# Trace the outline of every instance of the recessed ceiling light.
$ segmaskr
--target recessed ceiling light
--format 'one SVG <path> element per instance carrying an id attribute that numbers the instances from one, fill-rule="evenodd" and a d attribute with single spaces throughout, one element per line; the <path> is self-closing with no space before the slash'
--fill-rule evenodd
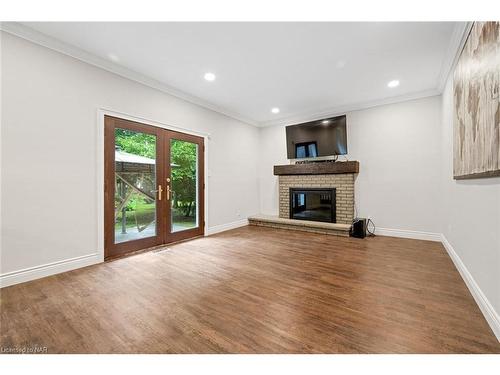
<path id="1" fill-rule="evenodd" d="M 346 61 L 344 60 L 339 60 L 338 62 L 337 60 L 336 67 L 339 69 L 341 69 L 345 67 L 346 65 Z"/>
<path id="2" fill-rule="evenodd" d="M 206 74 L 205 72 L 204 79 L 210 82 L 214 81 L 216 78 L 215 74 L 210 72 L 207 72 Z"/>
<path id="3" fill-rule="evenodd" d="M 330 120 L 324 120 L 323 119 L 322 124 L 326 125 L 330 123 Z"/>
<path id="4" fill-rule="evenodd" d="M 271 112 L 274 114 L 276 114 L 280 112 L 280 109 L 276 107 L 275 107 L 271 109 Z"/>
<path id="5" fill-rule="evenodd" d="M 399 80 L 390 80 L 392 81 L 388 82 L 387 86 L 390 88 L 394 88 L 398 86 L 399 86 L 400 82 Z"/>

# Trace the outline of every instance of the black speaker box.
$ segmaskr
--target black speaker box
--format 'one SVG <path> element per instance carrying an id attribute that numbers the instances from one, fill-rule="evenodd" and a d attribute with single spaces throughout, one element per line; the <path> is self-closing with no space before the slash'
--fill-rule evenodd
<path id="1" fill-rule="evenodd" d="M 351 228 L 350 235 L 351 237 L 360 238 L 364 238 L 366 237 L 367 229 L 367 219 L 363 218 L 357 218 L 353 220 L 353 223 Z"/>

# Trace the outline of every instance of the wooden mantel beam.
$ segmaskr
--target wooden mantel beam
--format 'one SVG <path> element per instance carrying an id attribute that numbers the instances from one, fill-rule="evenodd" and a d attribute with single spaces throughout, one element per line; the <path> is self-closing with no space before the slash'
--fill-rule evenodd
<path id="1" fill-rule="evenodd" d="M 316 162 L 301 164 L 278 165 L 274 166 L 274 175 L 302 175 L 325 174 L 359 173 L 359 161 L 346 161 L 344 162 L 338 161 L 336 162 Z"/>

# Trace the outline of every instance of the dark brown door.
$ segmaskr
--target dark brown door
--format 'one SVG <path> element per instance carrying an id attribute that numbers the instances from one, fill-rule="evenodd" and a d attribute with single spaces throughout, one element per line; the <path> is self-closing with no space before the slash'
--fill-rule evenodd
<path id="1" fill-rule="evenodd" d="M 170 161 L 165 167 L 164 181 L 166 189 L 166 202 L 168 206 L 166 220 L 166 242 L 174 242 L 204 234 L 204 138 L 173 131 L 165 131 L 165 160 Z"/>
<path id="2" fill-rule="evenodd" d="M 104 189 L 105 207 L 104 230 L 105 257 L 107 258 L 163 244 L 203 235 L 204 229 L 204 142 L 203 138 L 109 116 L 105 116 L 105 184 Z"/>

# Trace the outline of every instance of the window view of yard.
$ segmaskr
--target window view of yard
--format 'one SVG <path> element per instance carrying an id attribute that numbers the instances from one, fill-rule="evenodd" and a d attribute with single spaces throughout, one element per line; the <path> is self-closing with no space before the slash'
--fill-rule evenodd
<path id="1" fill-rule="evenodd" d="M 155 173 L 156 155 L 156 137 L 152 135 L 123 129 L 115 129 L 115 242 L 117 243 L 156 235 L 156 189 L 157 185 Z M 171 140 L 171 186 L 172 228 L 173 232 L 197 227 L 196 187 L 197 161 L 197 145 L 190 142 Z"/>
<path id="2" fill-rule="evenodd" d="M 172 139 L 170 147 L 172 187 L 173 192 L 172 199 L 172 232 L 197 227 L 197 208 L 196 204 L 197 200 L 197 145 L 193 143 L 179 140 Z"/>

